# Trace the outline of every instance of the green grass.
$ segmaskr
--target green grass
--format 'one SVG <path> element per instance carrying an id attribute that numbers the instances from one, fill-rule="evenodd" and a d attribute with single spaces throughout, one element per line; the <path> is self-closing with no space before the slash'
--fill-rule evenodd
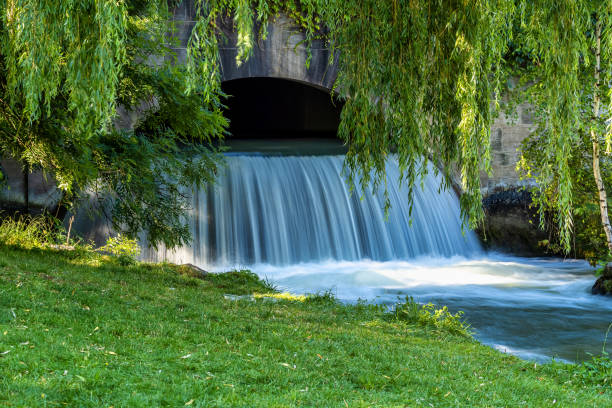
<path id="1" fill-rule="evenodd" d="M 612 407 L 611 387 L 582 381 L 570 365 L 537 365 L 500 353 L 469 338 L 436 327 L 402 321 L 378 307 L 361 304 L 346 307 L 327 295 L 305 298 L 270 293 L 272 289 L 247 271 L 197 277 L 185 267 L 142 264 L 124 267 L 110 258 L 84 252 L 73 253 L 38 249 L 26 250 L 0 246 L 0 406 L 59 407 L 151 407 L 155 406 L 230 407 L 473 407 L 556 406 L 571 407 Z M 246 295 L 255 293 L 259 295 L 240 299 L 226 299 L 225 294 Z"/>
<path id="2" fill-rule="evenodd" d="M 41 216 L 20 215 L 13 217 L 7 217 L 0 211 L 0 242 L 6 245 L 17 245 L 28 248 L 38 247 L 45 243 L 51 243 L 53 240 L 53 230 L 54 225 L 50 218 Z"/>

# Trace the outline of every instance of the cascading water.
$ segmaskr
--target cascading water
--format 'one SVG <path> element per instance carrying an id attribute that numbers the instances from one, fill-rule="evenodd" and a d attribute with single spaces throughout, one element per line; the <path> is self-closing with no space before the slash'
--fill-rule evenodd
<path id="1" fill-rule="evenodd" d="M 217 185 L 195 194 L 192 221 L 193 245 L 165 255 L 175 262 L 189 262 L 207 267 L 231 267 L 258 264 L 286 265 L 309 262 L 338 261 L 411 259 L 423 255 L 446 257 L 457 255 L 472 255 L 481 251 L 477 238 L 471 230 L 462 235 L 458 201 L 452 192 L 438 193 L 440 177 L 430 173 L 425 178 L 423 188 L 415 188 L 411 223 L 408 203 L 407 190 L 398 186 L 399 170 L 397 163 L 391 160 L 387 167 L 388 187 L 391 209 L 386 219 L 384 211 L 384 196 L 381 188 L 374 194 L 366 194 L 362 199 L 356 194 L 351 194 L 342 173 L 344 157 L 340 156 L 239 156 L 227 156 L 227 166 L 219 176 Z"/>
<path id="2" fill-rule="evenodd" d="M 280 288 L 296 292 L 314 293 L 331 289 L 341 301 L 353 302 L 360 298 L 390 305 L 408 294 L 418 301 L 448 305 L 452 311 L 464 310 L 479 339 L 487 344 L 528 358 L 541 359 L 554 356 L 572 360 L 584 358 L 586 352 L 599 352 L 612 311 L 612 301 L 587 294 L 593 282 L 592 271 L 585 262 L 518 258 L 483 252 L 475 234 L 469 230 L 462 234 L 458 199 L 452 192 L 439 191 L 440 179 L 431 172 L 424 180 L 423 188 L 415 187 L 412 218 L 409 214 L 407 190 L 398 186 L 399 168 L 391 159 L 387 167 L 389 197 L 392 205 L 389 215 L 385 220 L 383 191 L 360 197 L 351 193 L 342 175 L 343 156 L 286 156 L 232 155 L 227 157 L 227 166 L 220 174 L 216 185 L 194 194 L 191 223 L 194 240 L 192 246 L 170 251 L 159 250 L 144 255 L 150 260 L 168 260 L 179 263 L 192 263 L 209 270 L 226 270 L 243 266 L 270 280 Z"/>

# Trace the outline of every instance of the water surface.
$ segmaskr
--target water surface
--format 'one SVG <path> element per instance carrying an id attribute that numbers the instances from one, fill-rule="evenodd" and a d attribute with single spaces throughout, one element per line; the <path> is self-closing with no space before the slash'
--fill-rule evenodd
<path id="1" fill-rule="evenodd" d="M 601 353 L 606 329 L 612 320 L 612 299 L 589 294 L 594 279 L 592 270 L 586 262 L 555 259 L 534 259 L 511 257 L 498 254 L 490 254 L 483 257 L 470 259 L 462 257 L 446 259 L 425 257 L 410 261 L 377 262 L 373 261 L 312 263 L 281 267 L 269 265 L 252 265 L 252 270 L 276 284 L 280 289 L 298 293 L 317 293 L 330 290 L 342 301 L 353 302 L 362 299 L 391 306 L 411 295 L 420 303 L 434 303 L 438 305 L 447 305 L 452 312 L 464 311 L 466 320 L 475 330 L 477 338 L 484 343 L 503 351 L 528 359 L 541 361 L 554 358 L 572 361 L 579 361 L 589 357 L 587 353 Z"/>
<path id="2" fill-rule="evenodd" d="M 412 210 L 408 199 L 409 191 L 397 182 L 400 174 L 397 162 L 392 157 L 387 165 L 388 189 L 391 208 L 388 217 L 384 212 L 384 195 L 382 190 L 368 190 L 362 195 L 351 193 L 343 173 L 344 156 L 340 155 L 283 156 L 257 153 L 246 155 L 239 153 L 227 157 L 227 166 L 220 172 L 217 185 L 193 193 L 190 223 L 194 240 L 192 245 L 172 251 L 150 251 L 144 254 L 145 259 L 192 263 L 208 270 L 222 271 L 234 268 L 248 268 L 286 290 L 297 293 L 314 293 L 330 290 L 342 301 L 354 302 L 359 299 L 391 305 L 410 295 L 420 302 L 448 305 L 452 312 L 462 310 L 481 341 L 501 350 L 527 358 L 543 360 L 552 357 L 570 360 L 580 360 L 601 350 L 605 331 L 612 318 L 612 299 L 590 295 L 590 288 L 594 281 L 593 271 L 585 262 L 554 259 L 528 259 L 485 253 L 473 231 L 463 231 L 458 200 L 453 192 L 440 190 L 441 179 L 431 166 L 422 184 L 414 190 Z"/>

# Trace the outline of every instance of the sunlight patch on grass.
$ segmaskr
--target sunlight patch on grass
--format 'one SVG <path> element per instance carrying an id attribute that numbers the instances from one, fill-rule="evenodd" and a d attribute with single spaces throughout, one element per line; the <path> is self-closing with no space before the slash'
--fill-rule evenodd
<path id="1" fill-rule="evenodd" d="M 296 302 L 305 302 L 308 297 L 304 295 L 296 295 L 286 292 L 281 293 L 254 293 L 253 295 L 255 299 L 269 299 L 282 300 Z"/>

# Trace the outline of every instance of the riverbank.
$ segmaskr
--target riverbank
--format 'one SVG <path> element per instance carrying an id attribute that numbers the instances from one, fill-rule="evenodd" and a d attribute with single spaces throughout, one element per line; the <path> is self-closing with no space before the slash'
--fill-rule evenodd
<path id="1" fill-rule="evenodd" d="M 435 406 L 611 406 L 612 394 L 609 383 L 590 380 L 583 366 L 540 365 L 503 354 L 448 329 L 399 321 L 378 306 L 340 304 L 327 294 L 308 298 L 280 295 L 254 275 L 246 272 L 199 276 L 189 268 L 158 264 L 119 265 L 114 259 L 83 251 L 27 250 L 0 246 L 0 406 L 199 406 L 204 407 L 345 406 L 352 407 Z"/>

